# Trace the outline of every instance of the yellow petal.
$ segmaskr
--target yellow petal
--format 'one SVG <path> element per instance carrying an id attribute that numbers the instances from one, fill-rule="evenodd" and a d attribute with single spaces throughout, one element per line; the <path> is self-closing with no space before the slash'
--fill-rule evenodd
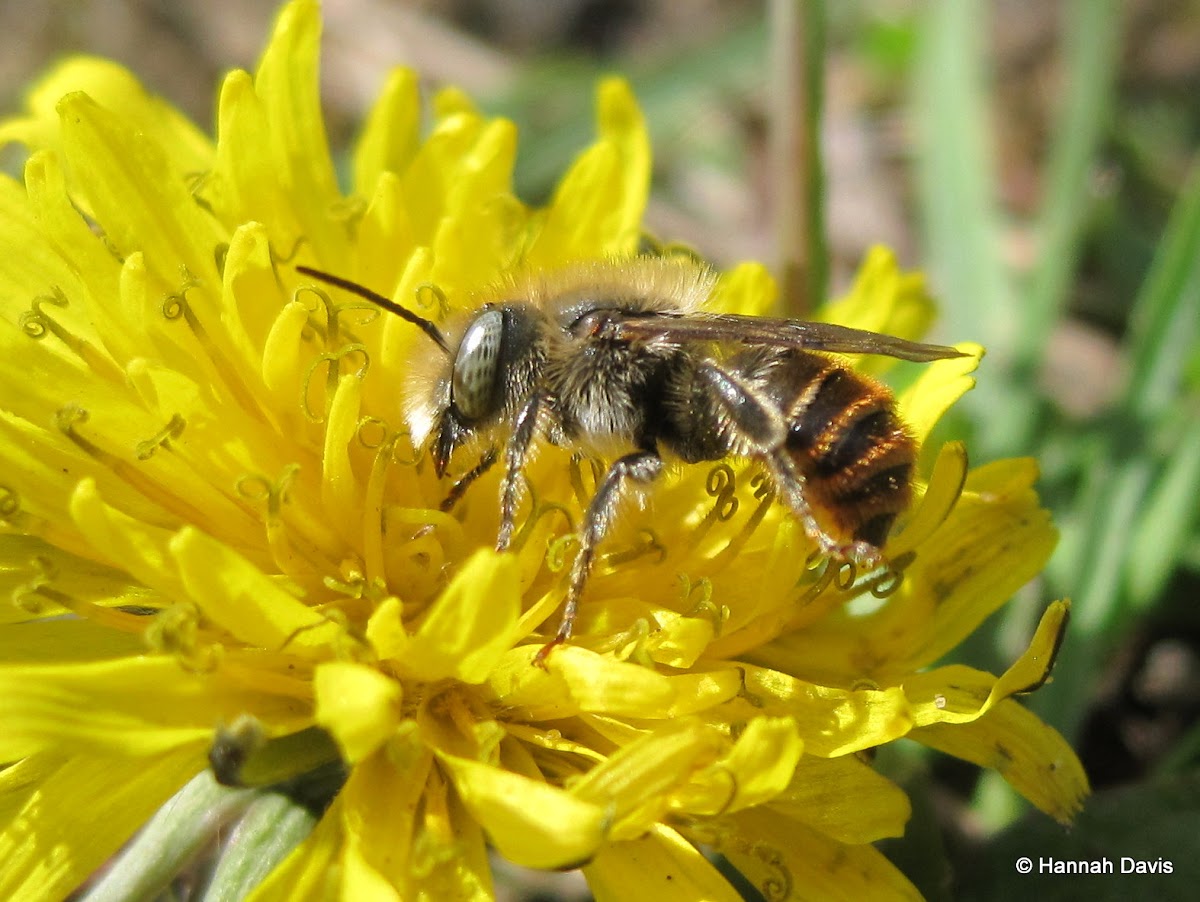
<path id="1" fill-rule="evenodd" d="M 712 619 L 674 615 L 663 611 L 663 620 L 647 644 L 647 651 L 653 660 L 668 667 L 687 669 L 694 666 L 698 658 L 704 654 L 715 635 L 716 629 Z"/>
<path id="2" fill-rule="evenodd" d="M 598 90 L 599 140 L 579 157 L 560 181 L 540 232 L 528 252 L 527 261 L 532 267 L 560 265 L 570 261 L 631 254 L 636 249 L 649 180 L 649 147 L 641 114 L 626 83 L 616 78 L 603 81 Z"/>
<path id="3" fill-rule="evenodd" d="M 970 374 L 976 370 L 984 353 L 982 346 L 969 342 L 960 342 L 954 346 L 967 356 L 937 360 L 925 365 L 919 378 L 911 387 L 899 394 L 896 400 L 897 412 L 918 444 L 922 444 L 946 410 L 975 385 L 975 380 Z"/>
<path id="4" fill-rule="evenodd" d="M 33 327 L 27 322 L 23 329 L 6 320 L 0 320 L 0 385 L 4 386 L 4 413 L 24 418 L 29 423 L 57 429 L 60 434 L 52 440 L 61 446 L 68 440 L 92 459 L 113 457 L 132 458 L 138 441 L 157 432 L 162 426 L 129 398 L 124 386 L 115 386 L 109 380 L 111 363 L 99 365 L 105 369 L 99 373 L 73 354 L 51 352 L 49 346 L 61 346 L 56 338 L 37 340 L 24 330 Z M 27 300 L 32 310 L 41 307 L 44 315 L 49 297 L 44 291 L 41 298 Z M 82 435 L 103 452 L 100 456 L 74 439 Z"/>
<path id="5" fill-rule="evenodd" d="M 719 313 L 729 313 L 741 315 L 767 316 L 772 313 L 778 291 L 776 283 L 765 266 L 759 263 L 742 263 L 720 275 L 712 295 L 704 309 Z"/>
<path id="6" fill-rule="evenodd" d="M 670 678 L 641 666 L 599 655 L 576 646 L 567 645 L 554 650 L 547 662 L 550 674 L 564 679 L 570 693 L 582 711 L 595 711 L 615 715 L 642 716 L 663 716 L 675 699 L 676 693 Z"/>
<path id="7" fill-rule="evenodd" d="M 132 450 L 138 462 L 136 467 L 112 466 L 127 481 L 157 501 L 176 518 L 221 535 L 228 543 L 257 548 L 262 534 L 262 522 L 232 497 L 226 486 L 236 485 L 239 477 L 276 461 L 274 437 L 264 437 L 261 422 L 237 405 L 214 400 L 212 381 L 202 378 L 198 381 L 174 367 L 145 357 L 134 357 L 125 368 L 125 381 L 157 422 L 164 424 L 155 433 L 138 441 Z M 125 508 L 125 499 L 104 494 L 106 499 Z M 283 461 L 274 464 L 283 470 Z"/>
<path id="8" fill-rule="evenodd" d="M 968 474 L 967 448 L 960 442 L 948 442 L 939 450 L 927 487 L 914 510 L 906 520 L 900 533 L 889 539 L 887 547 L 888 556 L 894 559 L 920 548 L 945 521 L 959 500 Z"/>
<path id="9" fill-rule="evenodd" d="M 476 114 L 460 113 L 439 121 L 421 145 L 411 164 L 402 175 L 403 190 L 402 195 L 407 206 L 415 240 L 418 245 L 431 246 L 457 177 L 462 175 L 458 163 L 470 152 L 484 126 L 482 118 Z"/>
<path id="10" fill-rule="evenodd" d="M 802 897 L 822 900 L 856 902 L 860 900 L 912 900 L 918 902 L 922 897 L 902 873 L 871 845 L 841 843 L 762 807 L 744 810 L 725 819 L 730 830 L 736 833 L 736 841 L 716 843 L 718 849 L 768 898 L 787 898 Z"/>
<path id="11" fill-rule="evenodd" d="M 187 594 L 210 619 L 249 645 L 272 650 L 283 650 L 303 656 L 325 656 L 342 635 L 342 628 L 293 597 L 259 569 L 219 541 L 193 528 L 185 527 L 170 540 L 170 548 Z"/>
<path id="12" fill-rule="evenodd" d="M 0 502 L 9 525 L 40 536 L 47 541 L 78 554 L 88 554 L 88 543 L 62 514 L 68 508 L 74 481 L 97 469 L 81 450 L 70 445 L 64 438 L 0 409 L 0 472 L 4 473 L 0 487 Z M 136 495 L 125 486 L 127 495 Z"/>
<path id="13" fill-rule="evenodd" d="M 563 678 L 532 665 L 534 652 L 526 646 L 511 649 L 499 658 L 487 681 L 488 688 L 500 704 L 518 713 L 518 719 L 528 722 L 557 719 L 578 714 L 580 709 Z M 557 649 L 555 655 L 564 649 Z"/>
<path id="14" fill-rule="evenodd" d="M 273 396 L 274 403 L 279 410 L 301 412 L 298 402 L 301 395 L 302 377 L 305 368 L 300 362 L 304 346 L 302 335 L 307 326 L 310 311 L 303 303 L 292 301 L 279 310 L 271 325 L 266 338 L 262 358 L 262 375 L 264 383 Z"/>
<path id="15" fill-rule="evenodd" d="M 64 762 L 61 755 L 54 753 L 39 753 L 24 758 L 9 765 L 0 771 L 0 825 L 8 825 L 38 791 L 41 785 L 54 777 Z"/>
<path id="16" fill-rule="evenodd" d="M 511 862 L 534 868 L 564 868 L 576 866 L 591 857 L 603 841 L 606 819 L 604 807 L 582 800 L 559 788 L 475 761 L 439 753 L 439 761 L 450 773 L 459 796 L 476 821 L 482 825 L 494 847 Z"/>
<path id="17" fill-rule="evenodd" d="M 1065 825 L 1070 823 L 1080 811 L 1089 790 L 1088 779 L 1078 758 L 1061 735 L 1015 701 L 1005 699 L 975 721 L 965 724 L 936 724 L 916 729 L 910 734 L 912 739 L 955 757 L 995 770 L 1020 794 L 1039 809 Z"/>
<path id="18" fill-rule="evenodd" d="M 667 724 L 641 737 L 612 755 L 603 763 L 594 767 L 570 786 L 570 793 L 605 810 L 609 826 L 606 836 L 616 840 L 637 837 L 663 816 L 668 806 L 668 794 L 687 783 L 694 772 L 712 762 L 727 741 L 720 733 L 698 721 L 683 720 Z"/>
<path id="19" fill-rule="evenodd" d="M 446 797 L 444 786 L 430 769 L 432 755 L 415 745 L 400 750 L 395 745 L 357 765 L 340 795 L 345 838 L 342 860 L 342 895 L 343 899 L 436 899 L 493 900 L 490 867 L 481 831 L 455 800 Z"/>
<path id="20" fill-rule="evenodd" d="M 0 178 L 0 239 L 8 246 L 26 248 L 28 253 L 7 255 L 0 262 L 0 277 L 10 289 L 0 299 L 0 309 L 10 321 L 20 324 L 22 311 L 28 310 L 33 314 L 32 301 L 40 296 L 53 294 L 47 290 L 57 284 L 68 297 L 79 284 L 79 279 L 57 248 L 47 240 L 42 224 L 38 221 L 27 189 L 6 175 Z M 45 197 L 47 192 L 40 190 L 42 185 L 57 176 L 61 187 L 61 171 L 50 154 L 35 154 L 26 164 L 27 172 L 32 174 L 39 197 Z M 63 350 L 49 341 L 41 345 L 43 353 L 59 353 Z M 31 334 L 27 325 L 23 335 L 14 330 L 12 337 L 27 340 Z M 67 305 L 58 304 L 55 317 L 70 309 L 69 298 Z M 86 255 L 89 251 L 86 240 L 80 251 Z"/>
<path id="21" fill-rule="evenodd" d="M 1015 694 L 1032 691 L 1042 685 L 1049 677 L 1066 623 L 1069 607 L 1065 602 L 1055 602 L 1048 607 L 1029 646 L 1021 657 L 999 678 L 963 665 L 949 665 L 907 677 L 904 682 L 904 690 L 909 699 L 915 725 L 922 726 L 937 723 L 966 723 L 976 719 L 1001 701 Z"/>
<path id="22" fill-rule="evenodd" d="M 670 706 L 660 713 L 663 718 L 672 718 L 705 711 L 733 698 L 743 689 L 742 672 L 737 668 L 723 668 L 709 671 L 698 670 L 694 672 L 673 674 L 667 677 L 674 698 Z M 647 708 L 645 714 L 659 716 L 659 712 L 652 708 Z"/>
<path id="23" fill-rule="evenodd" d="M 885 743 L 906 734 L 913 724 L 907 697 L 899 688 L 846 690 L 800 681 L 784 673 L 750 665 L 738 665 L 744 680 L 743 692 L 730 705 L 732 710 L 725 716 L 734 716 L 735 711 L 744 711 L 747 718 L 764 714 L 794 717 L 807 753 L 823 757 L 834 757 Z"/>
<path id="24" fill-rule="evenodd" d="M 353 764 L 361 761 L 391 736 L 399 723 L 402 692 L 400 683 L 386 676 L 374 668 L 348 662 L 327 662 L 318 666 L 314 675 L 315 721 L 333 735 L 346 761 Z"/>
<path id="25" fill-rule="evenodd" d="M 239 677 L 221 672 L 201 674 L 186 671 L 171 657 L 142 657 L 85 663 L 34 665 L 0 664 L 0 718 L 6 727 L 0 735 L 0 758 L 10 761 L 61 744 L 132 756 L 155 754 L 183 745 L 201 749 L 211 738 L 213 727 L 248 711 L 280 730 L 307 725 L 306 705 L 295 698 L 244 687 Z"/>
<path id="26" fill-rule="evenodd" d="M 352 769 L 346 784 L 339 795 L 347 844 L 347 855 L 354 854 L 361 862 L 361 866 L 377 872 L 399 889 L 406 887 L 412 871 L 420 867 L 420 862 L 413 861 L 415 831 L 433 755 L 426 749 L 410 746 L 402 749 L 389 748 L 362 761 Z"/>
<path id="27" fill-rule="evenodd" d="M 848 755 L 827 759 L 805 756 L 799 761 L 789 787 L 768 803 L 768 807 L 838 841 L 853 844 L 869 843 L 880 839 L 901 836 L 911 815 L 911 804 L 905 792 L 855 756 Z"/>
<path id="28" fill-rule="evenodd" d="M 795 721 L 790 718 L 759 717 L 749 722 L 730 751 L 717 760 L 707 772 L 698 777 L 697 783 L 704 786 L 704 799 L 689 794 L 681 805 L 686 811 L 707 814 L 729 813 L 773 799 L 791 783 L 804 746 Z"/>
<path id="29" fill-rule="evenodd" d="M 402 658 L 407 652 L 412 640 L 404 629 L 402 605 L 396 597 L 392 596 L 382 601 L 368 620 L 365 635 L 376 655 L 381 660 Z"/>
<path id="30" fill-rule="evenodd" d="M 732 902 L 738 902 L 743 898 L 720 874 L 709 860 L 676 832 L 663 825 L 655 825 L 646 835 L 629 841 L 605 844 L 583 870 L 589 886 L 597 902 Z"/>
<path id="31" fill-rule="evenodd" d="M 394 175 L 403 173 L 417 151 L 420 135 L 421 108 L 416 72 L 406 68 L 396 68 L 391 71 L 379 96 L 366 119 L 362 134 L 355 144 L 354 159 L 355 190 L 360 196 L 369 197 L 376 191 L 378 181 L 385 172 Z"/>
<path id="32" fill-rule="evenodd" d="M 432 99 L 431 105 L 435 118 L 439 120 L 465 113 L 474 115 L 479 112 L 478 106 L 466 92 L 452 85 L 438 89 Z"/>
<path id="33" fill-rule="evenodd" d="M 534 747 L 579 756 L 594 763 L 599 763 L 607 760 L 605 756 L 587 744 L 566 738 L 556 729 L 542 729 L 522 723 L 503 722 L 502 726 L 509 735 L 519 740 L 522 748 Z"/>
<path id="34" fill-rule="evenodd" d="M 106 237 L 124 257 L 137 250 L 143 253 L 147 266 L 165 286 L 175 288 L 181 284 L 181 267 L 211 286 L 217 280 L 213 252 L 224 237 L 211 218 L 194 201 L 187 189 L 187 174 L 159 141 L 160 136 L 135 133 L 129 123 L 114 116 L 85 94 L 68 94 L 59 104 L 65 152 L 75 190 L 81 192 L 96 220 L 103 223 Z"/>
<path id="35" fill-rule="evenodd" d="M 364 403 L 368 408 L 388 410 L 394 409 L 397 401 L 397 387 L 405 384 L 411 375 L 411 364 L 415 354 L 425 353 L 431 350 L 425 337 L 415 328 L 398 316 L 383 317 L 379 335 L 373 339 L 372 377 L 364 386 Z M 401 264 L 401 273 L 391 298 L 402 306 L 417 307 L 416 313 L 427 316 L 436 316 L 438 311 L 418 309 L 423 299 L 428 303 L 429 291 L 420 287 L 431 284 L 432 259 L 428 247 L 417 247 Z M 410 226 L 415 230 L 416 224 L 410 219 Z"/>
<path id="36" fill-rule="evenodd" d="M 526 225 L 526 211 L 511 195 L 510 181 L 516 150 L 516 133 L 511 123 L 501 120 L 487 123 L 464 155 L 455 162 L 454 180 L 441 221 L 436 230 L 432 247 L 434 260 L 433 281 L 450 297 L 463 297 L 483 286 L 498 282 L 514 263 L 516 246 Z"/>
<path id="37" fill-rule="evenodd" d="M 13 902 L 54 901 L 70 897 L 73 891 L 121 847 L 179 787 L 203 767 L 202 750 L 195 746 L 152 757 L 78 755 L 65 759 L 42 779 L 23 807 L 0 833 L 0 897 Z"/>
<path id="38" fill-rule="evenodd" d="M 305 236 L 309 245 L 321 249 L 324 260 L 343 261 L 348 257 L 348 235 L 336 216 L 331 215 L 341 200 L 325 134 L 319 94 L 318 69 L 321 22 L 319 5 L 311 0 L 295 0 L 281 9 L 270 40 L 255 72 L 254 87 L 265 115 L 267 145 L 264 149 L 273 164 L 270 176 L 280 187 L 280 194 L 287 199 L 300 234 Z"/>
<path id="39" fill-rule="evenodd" d="M 24 166 L 26 196 L 21 205 L 36 217 L 36 225 L 42 236 L 40 240 L 22 240 L 23 236 L 7 232 L 17 226 L 15 211 L 4 203 L 5 232 L 0 237 L 7 245 L 23 247 L 23 253 L 11 266 L 13 273 L 4 273 L 5 282 L 22 302 L 29 303 L 53 285 L 62 290 L 67 306 L 54 310 L 52 321 L 58 325 L 57 337 L 68 336 L 65 343 L 99 375 L 116 382 L 111 366 L 97 366 L 98 358 L 121 361 L 131 356 L 136 345 L 131 333 L 134 326 L 120 315 L 119 308 L 107 301 L 117 293 L 120 264 L 102 238 L 93 231 L 68 193 L 66 177 L 59 156 L 45 151 L 32 154 Z M 69 272 L 51 273 L 56 267 L 55 255 L 69 262 Z M 21 288 L 29 294 L 21 296 Z"/>
<path id="40" fill-rule="evenodd" d="M 367 196 L 369 202 L 360 222 L 352 270 L 361 284 L 380 290 L 398 284 L 405 264 L 415 250 L 415 238 L 401 179 L 391 171 L 381 173 L 376 181 L 373 192 Z M 376 354 L 381 337 L 375 330 L 363 336 L 371 352 Z"/>
<path id="41" fill-rule="evenodd" d="M 22 140 L 33 148 L 61 149 L 56 104 L 67 94 L 85 90 L 96 102 L 119 115 L 141 133 L 162 136 L 172 155 L 180 161 L 181 171 L 202 172 L 211 159 L 212 142 L 176 108 L 162 99 L 149 94 L 129 71 L 110 60 L 85 56 L 75 56 L 64 60 L 46 74 L 30 93 L 26 101 L 32 115 L 30 119 L 7 121 L 0 129 L 0 144 L 12 140 Z"/>
<path id="42" fill-rule="evenodd" d="M 602 140 L 610 141 L 619 150 L 621 179 L 620 190 L 609 198 L 613 205 L 614 220 L 610 226 L 610 238 L 600 252 L 605 256 L 631 252 L 639 239 L 642 219 L 648 195 L 650 176 L 650 145 L 643 116 L 629 84 L 620 78 L 610 77 L 601 81 L 597 89 L 597 110 L 598 130 Z"/>
<path id="43" fill-rule="evenodd" d="M 362 534 L 361 517 L 358 504 L 362 491 L 351 460 L 351 452 L 358 429 L 361 406 L 362 374 L 346 373 L 339 377 L 326 418 L 324 447 L 322 457 L 322 500 L 324 508 L 333 525 L 347 543 L 354 543 Z"/>
<path id="44" fill-rule="evenodd" d="M 341 857 L 339 872 L 341 877 L 340 898 L 366 902 L 403 902 L 400 895 L 392 882 L 384 877 L 369 863 L 364 860 L 356 844 L 349 842 Z"/>
<path id="45" fill-rule="evenodd" d="M 482 683 L 514 641 L 512 630 L 519 614 L 520 596 L 516 562 L 512 555 L 500 555 L 488 549 L 480 549 L 462 565 L 454 579 L 425 615 L 403 659 L 396 662 L 398 666 L 428 682 L 451 677 L 473 684 Z"/>
<path id="46" fill-rule="evenodd" d="M 0 660 L 9 663 L 40 663 L 90 661 L 137 655 L 145 650 L 145 642 L 139 634 L 122 632 L 89 620 L 57 618 L 15 624 L 0 631 Z"/>
<path id="47" fill-rule="evenodd" d="M 288 253 L 300 232 L 280 183 L 271 152 L 266 110 L 254 87 L 253 79 L 247 72 L 238 70 L 226 75 L 218 99 L 218 141 L 212 179 L 203 188 L 203 195 L 225 222 L 241 223 L 252 219 L 264 223 L 271 241 L 280 253 Z"/>
<path id="48" fill-rule="evenodd" d="M 413 865 L 410 869 L 406 897 L 419 900 L 462 899 L 468 902 L 490 902 L 494 895 L 491 883 L 490 856 L 481 827 L 442 778 L 440 768 L 430 770 L 425 792 L 421 821 L 414 844 Z"/>
<path id="49" fill-rule="evenodd" d="M 116 566 L 120 566 L 143 585 L 157 589 L 169 598 L 181 598 L 186 594 L 169 556 L 168 547 L 171 536 L 170 532 L 124 514 L 107 504 L 101 499 L 94 480 L 86 478 L 77 484 L 70 502 L 70 512 L 75 524 L 97 550 L 101 551 Z"/>
<path id="50" fill-rule="evenodd" d="M 968 477 L 965 489 L 950 517 L 919 550 L 917 560 L 905 573 L 905 581 L 886 615 L 863 630 L 869 635 L 881 635 L 903 621 L 914 622 L 914 605 L 906 604 L 904 599 L 927 599 L 933 607 L 932 616 L 922 623 L 919 634 L 893 635 L 886 655 L 892 659 L 886 670 L 893 673 L 917 670 L 942 657 L 974 631 L 990 615 L 1043 568 L 1057 542 L 1058 534 L 1032 486 L 1037 471 L 1029 460 L 1007 460 L 976 469 Z"/>
<path id="51" fill-rule="evenodd" d="M 244 223 L 234 234 L 224 261 L 221 312 L 222 320 L 237 350 L 236 357 L 240 377 L 256 389 L 262 383 L 251 381 L 252 373 L 261 378 L 263 348 L 270 328 L 283 303 L 272 262 L 268 231 L 260 223 Z M 254 394 L 257 398 L 262 392 L 255 390 Z"/>

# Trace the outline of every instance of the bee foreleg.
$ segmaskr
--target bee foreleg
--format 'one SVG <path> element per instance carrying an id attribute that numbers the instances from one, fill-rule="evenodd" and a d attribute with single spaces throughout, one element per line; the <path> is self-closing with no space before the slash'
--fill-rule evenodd
<path id="1" fill-rule="evenodd" d="M 619 502 L 626 485 L 630 481 L 645 484 L 653 481 L 661 474 L 664 464 L 656 450 L 643 450 L 624 455 L 613 463 L 598 486 L 586 510 L 579 535 L 580 548 L 573 564 L 567 595 L 559 627 L 554 638 L 538 652 L 534 662 L 540 665 L 552 649 L 570 638 L 580 598 L 593 565 L 597 548 L 611 525 Z"/>
<path id="2" fill-rule="evenodd" d="M 498 458 L 496 446 L 491 446 L 485 453 L 477 464 L 454 483 L 450 491 L 440 504 L 439 509 L 445 513 L 449 513 L 462 497 L 470 486 L 475 481 L 494 465 Z"/>
<path id="3" fill-rule="evenodd" d="M 502 552 L 508 549 L 513 534 L 516 509 L 520 499 L 521 476 L 536 430 L 544 397 L 539 393 L 534 393 L 526 402 L 514 419 L 513 430 L 505 449 L 505 472 L 501 488 L 500 523 L 495 550 Z"/>

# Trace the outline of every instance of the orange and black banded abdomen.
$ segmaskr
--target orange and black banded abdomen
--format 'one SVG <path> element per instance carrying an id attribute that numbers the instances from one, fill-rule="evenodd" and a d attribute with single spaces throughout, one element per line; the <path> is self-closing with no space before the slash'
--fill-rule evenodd
<path id="1" fill-rule="evenodd" d="M 912 498 L 912 474 L 917 452 L 916 445 L 896 413 L 893 395 L 885 386 L 825 356 L 810 352 L 790 351 L 772 367 L 768 378 L 771 391 L 789 423 L 786 450 L 806 480 L 805 493 L 817 517 L 832 535 L 882 547 L 897 515 L 908 507 Z"/>

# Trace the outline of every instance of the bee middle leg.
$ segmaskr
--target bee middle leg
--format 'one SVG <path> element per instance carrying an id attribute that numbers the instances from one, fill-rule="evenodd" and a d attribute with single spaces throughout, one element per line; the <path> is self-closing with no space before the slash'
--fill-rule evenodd
<path id="1" fill-rule="evenodd" d="M 500 523 L 495 550 L 502 552 L 507 550 L 511 542 L 515 523 L 516 509 L 520 499 L 521 475 L 536 433 L 538 422 L 544 399 L 540 394 L 533 394 L 515 416 L 513 428 L 505 449 L 505 472 L 501 488 Z"/>
<path id="2" fill-rule="evenodd" d="M 611 526 L 623 490 L 629 481 L 645 484 L 652 482 L 660 475 L 664 467 L 663 460 L 655 450 L 643 450 L 624 455 L 612 464 L 598 486 L 586 510 L 579 536 L 580 547 L 572 568 L 567 595 L 559 627 L 554 638 L 537 653 L 534 663 L 541 666 L 550 651 L 570 638 L 581 595 L 594 563 L 597 547 Z"/>

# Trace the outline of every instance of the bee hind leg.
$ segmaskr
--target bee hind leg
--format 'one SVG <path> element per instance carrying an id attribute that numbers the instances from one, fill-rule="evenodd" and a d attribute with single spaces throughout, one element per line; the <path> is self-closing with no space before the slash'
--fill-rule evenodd
<path id="1" fill-rule="evenodd" d="M 821 555 L 852 563 L 863 571 L 873 570 L 885 563 L 879 547 L 865 541 L 844 542 L 827 532 L 818 521 L 805 493 L 805 480 L 788 453 L 780 447 L 767 455 L 766 460 L 779 490 L 788 506 L 799 521 L 809 539 L 816 544 Z"/>
<path id="2" fill-rule="evenodd" d="M 543 667 L 546 658 L 553 649 L 567 641 L 571 636 L 580 598 L 595 560 L 596 549 L 608 531 L 624 489 L 629 481 L 644 484 L 654 481 L 663 471 L 663 460 L 655 450 L 643 450 L 624 455 L 612 464 L 598 486 L 587 508 L 579 534 L 580 547 L 572 567 L 567 596 L 559 626 L 554 638 L 537 653 L 533 663 Z"/>
<path id="3" fill-rule="evenodd" d="M 865 571 L 873 570 L 883 562 L 882 555 L 876 546 L 864 541 L 843 542 L 826 531 L 817 520 L 805 492 L 806 480 L 786 449 L 788 425 L 777 404 L 765 397 L 751 383 L 709 360 L 697 372 L 698 377 L 706 381 L 711 389 L 709 395 L 732 427 L 731 432 L 745 443 L 745 452 L 766 463 L 782 497 L 822 555 L 850 562 Z"/>

